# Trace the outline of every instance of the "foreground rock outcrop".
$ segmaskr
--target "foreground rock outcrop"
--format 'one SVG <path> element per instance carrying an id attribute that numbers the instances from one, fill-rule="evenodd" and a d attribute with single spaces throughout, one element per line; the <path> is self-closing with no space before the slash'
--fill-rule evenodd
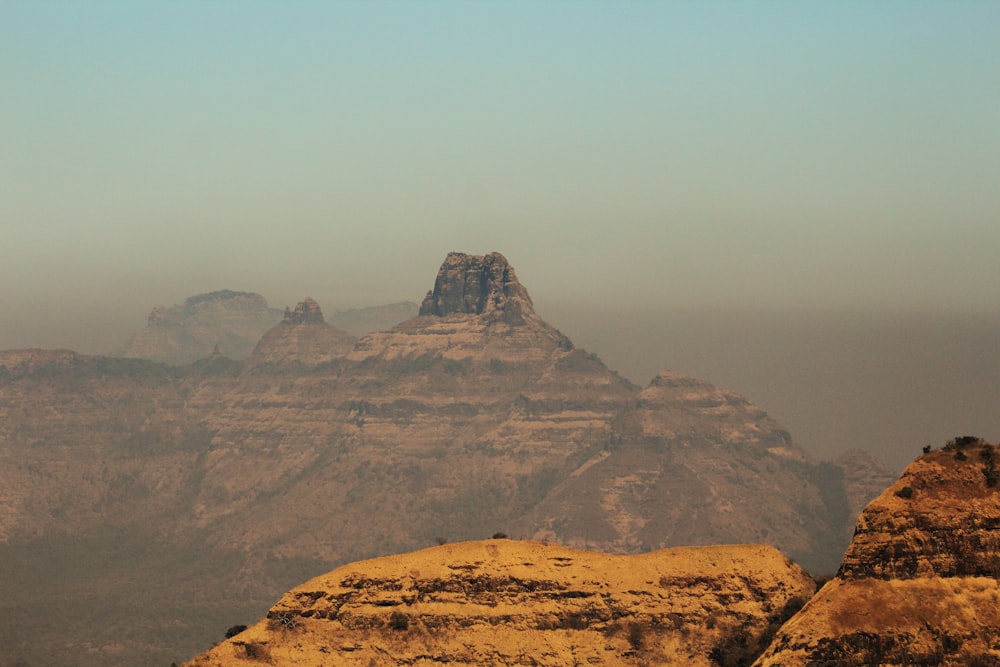
<path id="1" fill-rule="evenodd" d="M 837 577 L 823 587 L 804 609 L 783 627 L 759 665 L 1000 665 L 1000 489 L 997 470 L 998 455 L 994 446 L 975 438 L 958 438 L 943 449 L 925 454 L 906 469 L 900 478 L 865 509 L 857 523 L 856 533 Z"/>
<path id="2" fill-rule="evenodd" d="M 552 665 L 594 664 L 613 665 L 714 665 L 738 636 L 748 643 L 756 641 L 791 608 L 799 605 L 814 592 L 814 580 L 770 546 L 732 546 L 670 549 L 641 555 L 619 556 L 576 550 L 549 544 L 496 539 L 445 545 L 411 553 L 350 564 L 302 584 L 285 594 L 260 622 L 188 663 L 193 666 L 227 667 L 259 660 L 282 665 Z"/>

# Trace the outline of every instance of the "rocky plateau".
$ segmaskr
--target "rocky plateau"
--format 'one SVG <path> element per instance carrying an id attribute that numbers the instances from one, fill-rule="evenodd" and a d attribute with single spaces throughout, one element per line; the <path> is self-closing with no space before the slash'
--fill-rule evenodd
<path id="1" fill-rule="evenodd" d="M 811 577 L 770 546 L 683 547 L 629 556 L 582 551 L 545 543 L 495 539 L 453 544 L 347 565 L 292 589 L 257 623 L 187 664 L 191 667 L 225 667 L 263 662 L 281 665 L 545 665 L 555 667 L 578 664 L 653 665 L 715 665 L 736 635 L 754 643 L 812 595 L 815 585 Z"/>

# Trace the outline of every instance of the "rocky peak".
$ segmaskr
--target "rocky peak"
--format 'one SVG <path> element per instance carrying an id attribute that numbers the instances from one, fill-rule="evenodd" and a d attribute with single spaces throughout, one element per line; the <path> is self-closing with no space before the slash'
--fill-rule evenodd
<path id="1" fill-rule="evenodd" d="M 355 339 L 345 331 L 326 323 L 319 304 L 313 298 L 307 297 L 293 309 L 286 307 L 283 320 L 271 328 L 261 338 L 247 362 L 250 369 L 259 369 L 263 366 L 269 366 L 273 369 L 285 365 L 312 367 L 333 361 L 345 354 L 353 347 Z"/>
<path id="2" fill-rule="evenodd" d="M 325 322 L 321 309 L 318 303 L 310 297 L 306 297 L 303 301 L 297 304 L 294 311 L 286 307 L 282 323 L 285 324 L 321 324 Z"/>
<path id="3" fill-rule="evenodd" d="M 858 520 L 854 539 L 841 567 L 841 575 L 846 578 L 868 577 L 886 579 L 902 579 L 926 576 L 948 577 L 963 576 L 979 576 L 1000 577 L 1000 489 L 998 481 L 996 446 L 976 438 L 957 438 L 940 450 L 928 452 L 906 468 L 901 477 L 878 498 L 870 503 Z"/>
<path id="4" fill-rule="evenodd" d="M 426 294 L 418 314 L 442 317 L 455 314 L 468 314 L 483 315 L 512 324 L 522 324 L 526 315 L 533 313 L 533 305 L 527 291 L 519 282 L 513 268 L 502 254 L 495 252 L 482 256 L 450 252 L 439 270 L 433 290 Z"/>
<path id="5" fill-rule="evenodd" d="M 930 665 L 959 666 L 1000 664 L 996 637 L 1000 635 L 1000 491 L 996 446 L 972 436 L 955 438 L 939 451 L 926 450 L 883 494 L 870 503 L 859 518 L 854 537 L 837 575 L 800 612 L 783 626 L 765 654 L 755 664 L 761 667 L 812 665 Z"/>

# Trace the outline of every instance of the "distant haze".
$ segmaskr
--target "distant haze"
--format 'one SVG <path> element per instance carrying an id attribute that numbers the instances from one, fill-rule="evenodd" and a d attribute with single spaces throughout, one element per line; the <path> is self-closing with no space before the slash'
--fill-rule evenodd
<path id="1" fill-rule="evenodd" d="M 442 2 L 376 3 L 4 2 L 0 8 L 0 348 L 40 346 L 104 353 L 120 349 L 153 307 L 219 288 L 260 292 L 278 309 L 312 295 L 328 311 L 422 298 L 447 251 L 504 252 L 531 293 L 541 315 L 626 375 L 643 383 L 662 366 L 696 374 L 744 393 L 784 423 L 807 449 L 826 455 L 848 446 L 887 447 L 886 462 L 901 466 L 924 442 L 964 433 L 1000 438 L 999 400 L 1000 240 L 1000 50 L 1000 3 L 862 3 Z"/>

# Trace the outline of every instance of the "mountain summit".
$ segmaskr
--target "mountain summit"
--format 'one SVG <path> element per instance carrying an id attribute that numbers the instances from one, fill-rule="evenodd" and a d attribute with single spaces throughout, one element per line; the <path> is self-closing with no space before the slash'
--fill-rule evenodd
<path id="1" fill-rule="evenodd" d="M 306 297 L 303 301 L 297 304 L 294 311 L 287 307 L 286 308 L 282 323 L 287 325 L 302 324 L 323 324 L 325 321 L 320 306 L 315 300 L 310 297 Z"/>
<path id="2" fill-rule="evenodd" d="M 428 292 L 421 305 L 419 314 L 443 317 L 454 314 L 469 314 L 484 315 L 513 324 L 523 324 L 525 315 L 534 313 L 532 302 L 527 291 L 518 280 L 513 268 L 502 254 L 494 252 L 481 256 L 450 252 L 438 272 L 433 290 Z"/>
<path id="3" fill-rule="evenodd" d="M 971 666 L 1000 664 L 1000 606 L 1000 494 L 997 447 L 974 436 L 957 437 L 940 450 L 928 451 L 904 470 L 900 478 L 867 506 L 857 522 L 855 536 L 844 557 L 838 575 L 779 631 L 772 646 L 756 665 L 793 667 L 811 665 L 920 665 Z"/>
<path id="4" fill-rule="evenodd" d="M 294 364 L 300 367 L 309 367 L 329 362 L 343 356 L 353 347 L 355 339 L 345 331 L 326 323 L 320 306 L 314 299 L 307 297 L 293 308 L 286 308 L 282 321 L 267 331 L 259 341 L 247 362 L 249 368 L 258 368 L 264 365 L 270 366 Z"/>

